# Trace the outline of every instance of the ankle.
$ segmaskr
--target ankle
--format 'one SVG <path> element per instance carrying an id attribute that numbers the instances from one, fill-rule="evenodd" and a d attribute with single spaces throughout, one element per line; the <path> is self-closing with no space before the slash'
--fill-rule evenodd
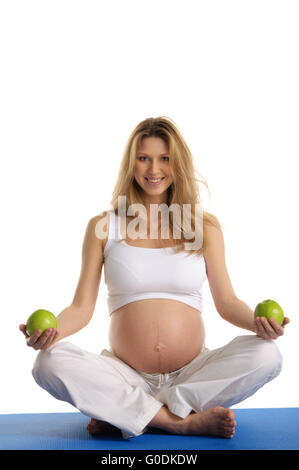
<path id="1" fill-rule="evenodd" d="M 177 434 L 184 434 L 185 430 L 185 423 L 186 419 L 180 417 L 174 414 L 170 411 L 166 405 L 163 405 L 154 417 L 148 424 L 149 426 L 162 429 Z"/>

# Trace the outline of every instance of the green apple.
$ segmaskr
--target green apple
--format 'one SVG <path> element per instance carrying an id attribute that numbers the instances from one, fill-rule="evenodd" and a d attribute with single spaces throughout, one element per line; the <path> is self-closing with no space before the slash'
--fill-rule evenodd
<path id="1" fill-rule="evenodd" d="M 26 330 L 29 336 L 33 335 L 35 331 L 40 330 L 44 331 L 49 328 L 57 328 L 57 320 L 54 314 L 49 311 L 42 309 L 38 309 L 30 315 L 27 321 L 26 326 Z"/>
<path id="2" fill-rule="evenodd" d="M 269 318 L 273 318 L 281 325 L 283 322 L 284 318 L 284 314 L 283 310 L 279 304 L 273 300 L 269 299 L 263 301 L 258 304 L 257 305 L 254 312 L 254 317 L 262 317 L 260 316 L 266 317 L 269 322 Z"/>

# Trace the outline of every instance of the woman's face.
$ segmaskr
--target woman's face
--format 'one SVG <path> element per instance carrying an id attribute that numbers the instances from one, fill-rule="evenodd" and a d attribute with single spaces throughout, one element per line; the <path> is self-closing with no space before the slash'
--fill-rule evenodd
<path id="1" fill-rule="evenodd" d="M 170 169 L 168 147 L 164 140 L 159 137 L 147 137 L 142 139 L 142 142 L 137 153 L 134 172 L 134 177 L 138 184 L 144 192 L 146 202 L 158 203 L 166 202 L 168 188 L 173 182 Z"/>

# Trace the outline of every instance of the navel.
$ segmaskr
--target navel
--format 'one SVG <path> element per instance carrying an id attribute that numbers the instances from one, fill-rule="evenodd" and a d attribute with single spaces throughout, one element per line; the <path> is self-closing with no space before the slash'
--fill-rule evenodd
<path id="1" fill-rule="evenodd" d="M 155 351 L 159 352 L 160 351 L 166 347 L 165 345 L 161 343 L 157 343 L 154 348 L 154 352 Z"/>

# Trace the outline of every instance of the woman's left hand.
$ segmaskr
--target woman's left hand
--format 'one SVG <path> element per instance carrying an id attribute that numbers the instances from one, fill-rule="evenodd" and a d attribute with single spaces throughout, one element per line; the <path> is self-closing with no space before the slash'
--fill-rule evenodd
<path id="1" fill-rule="evenodd" d="M 281 326 L 273 317 L 269 321 L 264 317 L 255 317 L 254 322 L 257 336 L 258 336 L 266 340 L 270 340 L 270 339 L 274 340 L 283 335 L 284 333 L 284 329 L 285 325 L 289 323 L 291 319 L 285 317 Z"/>

